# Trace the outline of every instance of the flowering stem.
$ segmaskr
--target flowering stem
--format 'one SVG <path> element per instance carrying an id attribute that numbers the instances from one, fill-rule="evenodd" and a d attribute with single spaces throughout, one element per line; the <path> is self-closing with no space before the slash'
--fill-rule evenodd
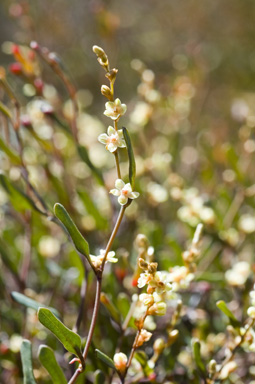
<path id="1" fill-rule="evenodd" d="M 119 158 L 117 150 L 114 152 L 115 159 L 117 172 L 118 178 L 119 179 L 121 179 L 121 173 L 120 169 Z"/>
<path id="2" fill-rule="evenodd" d="M 96 273 L 97 278 L 96 293 L 94 306 L 92 318 L 89 331 L 88 336 L 84 350 L 83 355 L 84 361 L 86 360 L 89 349 L 92 339 L 98 315 L 100 303 L 100 298 L 102 287 L 102 277 L 107 256 L 111 248 L 113 242 L 115 238 L 121 223 L 125 212 L 126 206 L 122 206 L 120 210 L 119 215 L 115 224 L 114 228 L 107 245 L 104 258 L 102 262 L 101 269 Z M 69 380 L 68 384 L 73 384 L 82 372 L 78 367 L 71 379 Z"/>

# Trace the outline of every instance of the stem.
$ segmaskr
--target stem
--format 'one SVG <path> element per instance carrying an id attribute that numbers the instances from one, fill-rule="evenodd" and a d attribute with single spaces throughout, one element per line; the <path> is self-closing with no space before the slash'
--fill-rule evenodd
<path id="1" fill-rule="evenodd" d="M 117 149 L 114 153 L 116 166 L 117 170 L 117 175 L 120 180 L 121 178 L 121 174 L 119 160 L 118 152 Z"/>
<path id="2" fill-rule="evenodd" d="M 85 300 L 87 288 L 87 282 L 88 274 L 86 269 L 85 268 L 85 264 L 83 261 L 84 267 L 84 275 L 81 287 L 80 294 L 81 298 L 78 315 L 77 318 L 76 323 L 73 329 L 74 332 L 78 333 L 83 317 L 84 308 L 85 304 Z"/>
<path id="3" fill-rule="evenodd" d="M 86 360 L 93 335 L 98 315 L 100 303 L 100 298 L 102 287 L 102 277 L 106 260 L 111 247 L 119 228 L 123 218 L 126 206 L 122 206 L 120 210 L 119 215 L 116 222 L 112 233 L 106 247 L 104 258 L 102 262 L 101 269 L 97 273 L 97 278 L 96 293 L 94 306 L 92 318 L 89 331 L 88 336 L 85 347 L 83 353 L 83 357 L 84 361 Z M 67 384 L 73 384 L 82 372 L 79 368 L 78 368 Z"/>

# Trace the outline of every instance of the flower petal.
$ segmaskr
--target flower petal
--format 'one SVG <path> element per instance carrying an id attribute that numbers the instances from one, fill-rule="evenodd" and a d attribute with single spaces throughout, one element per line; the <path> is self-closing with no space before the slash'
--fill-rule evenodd
<path id="1" fill-rule="evenodd" d="M 116 151 L 117 147 L 117 145 L 113 143 L 109 143 L 107 146 L 107 151 L 108 149 L 111 153 Z"/>
<path id="2" fill-rule="evenodd" d="M 109 136 L 115 134 L 116 133 L 115 129 L 111 126 L 108 126 L 107 132 Z"/>
<path id="3" fill-rule="evenodd" d="M 128 184 L 125 184 L 124 188 L 127 192 L 128 190 L 128 193 L 131 193 L 132 192 L 132 188 L 130 183 L 126 183 Z"/>
<path id="4" fill-rule="evenodd" d="M 138 198 L 140 194 L 137 192 L 131 192 L 129 196 L 130 199 L 134 199 Z"/>
<path id="5" fill-rule="evenodd" d="M 114 103 L 116 107 L 117 106 L 122 106 L 121 102 L 119 98 L 115 99 Z"/>
<path id="6" fill-rule="evenodd" d="M 120 190 L 124 188 L 125 186 L 125 184 L 123 180 L 119 179 L 118 178 L 115 182 L 115 187 Z"/>
<path id="7" fill-rule="evenodd" d="M 128 199 L 126 196 L 121 195 L 118 197 L 118 201 L 120 205 L 125 205 L 127 203 Z"/>
<path id="8" fill-rule="evenodd" d="M 98 141 L 102 143 L 103 144 L 107 144 L 108 139 L 108 135 L 105 133 L 101 134 L 98 136 Z"/>
<path id="9" fill-rule="evenodd" d="M 120 196 L 121 192 L 117 189 L 112 189 L 112 191 L 111 189 L 109 193 L 113 194 L 115 196 Z"/>

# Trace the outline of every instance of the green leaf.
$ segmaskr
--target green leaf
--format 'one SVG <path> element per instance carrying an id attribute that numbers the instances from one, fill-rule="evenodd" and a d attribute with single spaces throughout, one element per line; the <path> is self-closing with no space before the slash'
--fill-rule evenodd
<path id="1" fill-rule="evenodd" d="M 105 307 L 108 311 L 113 320 L 118 324 L 121 325 L 121 318 L 120 314 L 118 310 L 113 303 L 109 296 L 102 292 L 100 296 L 100 300 L 101 302 Z"/>
<path id="2" fill-rule="evenodd" d="M 82 362 L 83 360 L 81 349 L 81 339 L 79 335 L 69 329 L 58 319 L 52 313 L 49 309 L 45 308 L 39 308 L 38 317 L 39 321 L 55 335 L 63 345 L 66 350 L 75 355 L 79 357 Z"/>
<path id="3" fill-rule="evenodd" d="M 116 370 L 113 360 L 107 356 L 107 355 L 100 351 L 101 350 L 96 349 L 95 351 L 97 358 L 98 358 L 111 368 L 115 370 Z"/>
<path id="4" fill-rule="evenodd" d="M 10 271 L 17 277 L 18 275 L 17 263 L 15 259 L 14 261 L 13 255 L 8 249 L 5 243 L 0 240 L 0 254 L 3 262 Z"/>
<path id="5" fill-rule="evenodd" d="M 132 145 L 128 131 L 124 126 L 123 128 L 123 135 L 125 140 L 128 153 L 129 163 L 129 180 L 133 190 L 134 190 L 135 184 L 136 170 L 136 166 L 134 154 L 133 152 Z"/>
<path id="6" fill-rule="evenodd" d="M 206 374 L 206 369 L 203 362 L 201 358 L 201 352 L 200 354 L 201 345 L 199 341 L 200 340 L 194 339 L 192 343 L 194 359 L 195 359 L 195 362 L 199 370 L 204 374 Z"/>
<path id="7" fill-rule="evenodd" d="M 21 160 L 18 154 L 5 144 L 1 137 L 0 139 L 0 149 L 9 157 L 13 164 L 19 165 L 21 164 Z"/>
<path id="8" fill-rule="evenodd" d="M 241 324 L 240 323 L 236 318 L 229 308 L 227 307 L 226 303 L 222 300 L 221 300 L 216 303 L 216 304 L 219 309 L 227 316 L 229 320 L 231 325 L 234 327 L 240 327 Z"/>
<path id="9" fill-rule="evenodd" d="M 0 183 L 4 189 L 8 194 L 10 198 L 10 200 L 13 206 L 17 211 L 21 211 L 35 209 L 33 210 L 39 211 L 38 209 L 32 200 L 22 191 L 11 183 L 6 176 L 2 173 L 0 173 Z"/>
<path id="10" fill-rule="evenodd" d="M 62 370 L 58 364 L 55 357 L 53 350 L 49 347 L 45 345 L 41 345 L 39 349 L 39 359 L 41 363 L 48 372 L 52 379 L 54 384 L 63 384 L 67 383 L 67 381 Z"/>
<path id="11" fill-rule="evenodd" d="M 54 212 L 56 216 L 62 223 L 66 229 L 70 236 L 77 250 L 86 257 L 91 265 L 92 265 L 90 258 L 90 251 L 88 242 L 87 242 L 78 229 L 66 210 L 62 204 L 56 203 L 54 207 Z"/>
<path id="12" fill-rule="evenodd" d="M 4 115 L 10 119 L 12 118 L 12 115 L 10 110 L 0 101 L 0 112 L 4 114 Z"/>
<path id="13" fill-rule="evenodd" d="M 105 376 L 103 372 L 99 370 L 97 370 L 94 374 L 94 383 L 97 384 L 105 384 Z"/>
<path id="14" fill-rule="evenodd" d="M 149 368 L 148 361 L 148 357 L 144 351 L 137 351 L 136 353 L 135 351 L 134 357 L 141 365 L 145 376 L 147 377 L 151 375 L 154 371 L 150 366 Z"/>
<path id="15" fill-rule="evenodd" d="M 55 316 L 60 317 L 60 316 L 59 312 L 55 309 L 42 304 L 20 293 L 15 291 L 11 293 L 12 298 L 18 303 L 23 305 L 29 308 L 31 308 L 37 311 L 38 311 L 39 308 L 48 308 Z"/>
<path id="16" fill-rule="evenodd" d="M 88 214 L 92 216 L 95 220 L 97 229 L 106 229 L 108 224 L 108 221 L 102 216 L 100 212 L 96 206 L 94 202 L 89 195 L 85 190 L 78 190 L 77 192 L 83 204 L 86 209 Z"/>
<path id="17" fill-rule="evenodd" d="M 83 146 L 79 146 L 81 145 L 77 146 L 77 149 L 81 159 L 85 162 L 97 179 L 100 185 L 104 186 L 104 182 L 103 177 L 100 171 L 94 166 L 89 157 L 87 149 Z"/>
<path id="18" fill-rule="evenodd" d="M 20 349 L 23 374 L 23 384 L 36 384 L 35 378 L 33 373 L 32 358 L 32 353 L 31 342 L 28 340 L 23 340 L 21 346 L 21 351 Z"/>

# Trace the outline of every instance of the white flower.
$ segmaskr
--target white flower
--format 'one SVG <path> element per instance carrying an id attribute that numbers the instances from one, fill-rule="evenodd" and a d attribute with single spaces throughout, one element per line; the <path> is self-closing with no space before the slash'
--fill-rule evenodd
<path id="1" fill-rule="evenodd" d="M 90 258 L 93 264 L 96 268 L 100 267 L 104 258 L 105 252 L 106 251 L 101 249 L 100 251 L 100 255 L 96 256 L 92 255 L 90 255 Z M 113 251 L 109 251 L 107 255 L 106 262 L 116 263 L 118 260 L 119 259 L 115 258 L 115 252 Z"/>
<path id="2" fill-rule="evenodd" d="M 235 286 L 240 286 L 244 284 L 247 280 L 251 272 L 251 269 L 249 263 L 245 261 L 240 261 L 242 262 L 237 262 L 232 268 L 232 269 L 227 270 L 225 274 L 225 278 L 230 285 Z"/>
<path id="3" fill-rule="evenodd" d="M 115 196 L 118 196 L 118 201 L 120 205 L 125 205 L 128 201 L 128 199 L 134 199 L 138 197 L 139 195 L 139 193 L 138 192 L 134 192 L 133 193 L 132 188 L 130 183 L 126 184 L 120 179 L 117 179 L 115 183 L 115 187 L 117 187 L 109 192 Z"/>
<path id="4" fill-rule="evenodd" d="M 149 286 L 153 288 L 156 288 L 156 293 L 159 294 L 164 293 L 162 292 L 170 291 L 172 288 L 170 277 L 170 274 L 166 272 L 162 271 L 157 271 L 153 277 L 154 278 L 149 281 Z"/>
<path id="5" fill-rule="evenodd" d="M 139 299 L 142 303 L 143 302 L 144 305 L 148 306 L 153 304 L 154 303 L 154 299 L 153 295 L 144 293 L 139 295 Z"/>
<path id="6" fill-rule="evenodd" d="M 138 338 L 136 346 L 139 347 L 143 345 L 143 343 L 149 341 L 152 335 L 152 333 L 147 331 L 144 329 L 142 329 Z"/>
<path id="7" fill-rule="evenodd" d="M 105 110 L 104 114 L 108 117 L 109 117 L 113 120 L 115 120 L 119 119 L 120 116 L 124 115 L 127 109 L 127 107 L 125 104 L 121 104 L 121 103 L 120 99 L 116 98 L 114 102 L 107 102 L 105 105 L 106 110 Z"/>
<path id="8" fill-rule="evenodd" d="M 151 279 L 152 279 L 152 275 L 148 273 L 141 273 L 137 284 L 138 288 L 142 288 L 147 284 L 148 284 Z"/>
<path id="9" fill-rule="evenodd" d="M 109 126 L 107 132 L 107 134 L 105 133 L 99 135 L 98 139 L 101 143 L 106 145 L 106 149 L 112 153 L 116 151 L 118 147 L 122 148 L 126 146 L 125 141 L 123 138 L 123 134 L 122 130 L 117 130 L 117 131 L 111 126 Z"/>

